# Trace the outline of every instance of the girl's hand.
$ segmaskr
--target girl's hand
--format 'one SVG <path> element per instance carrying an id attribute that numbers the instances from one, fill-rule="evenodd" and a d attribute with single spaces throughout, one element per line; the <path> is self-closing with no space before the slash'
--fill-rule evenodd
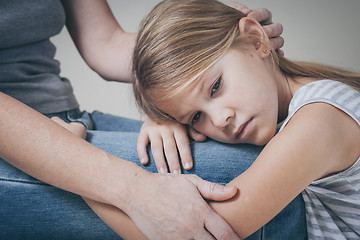
<path id="1" fill-rule="evenodd" d="M 192 127 L 188 125 L 187 127 L 188 131 L 188 135 L 194 140 L 200 142 L 201 142 L 205 141 L 207 137 L 201 133 L 196 130 Z"/>
<path id="2" fill-rule="evenodd" d="M 248 16 L 249 17 L 251 17 L 255 19 L 262 25 L 270 40 L 270 44 L 272 48 L 276 50 L 279 54 L 283 56 L 284 52 L 280 49 L 284 44 L 284 39 L 280 36 L 283 32 L 283 28 L 282 24 L 278 23 L 273 23 L 272 20 L 272 16 L 271 12 L 267 9 L 263 8 L 250 9 L 244 5 L 237 2 L 232 1 L 228 3 L 228 5 L 242 12 Z"/>
<path id="3" fill-rule="evenodd" d="M 178 123 L 164 123 L 160 124 L 148 118 L 142 126 L 137 143 L 137 150 L 140 161 L 143 165 L 147 164 L 149 160 L 147 152 L 147 146 L 150 142 L 153 156 L 159 173 L 165 173 L 169 171 L 172 173 L 181 173 L 181 170 L 179 160 L 180 155 L 182 166 L 187 170 L 192 168 L 193 164 L 186 127 Z M 169 166 L 168 170 L 167 164 Z"/>

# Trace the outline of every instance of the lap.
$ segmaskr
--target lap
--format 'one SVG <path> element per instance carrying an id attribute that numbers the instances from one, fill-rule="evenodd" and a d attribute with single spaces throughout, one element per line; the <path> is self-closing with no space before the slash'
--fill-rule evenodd
<path id="1" fill-rule="evenodd" d="M 102 131 L 123 132 L 139 132 L 143 122 L 141 121 L 136 120 L 117 116 L 111 114 L 107 114 L 97 111 L 95 111 L 90 114 L 94 124 L 94 130 Z"/>
<path id="2" fill-rule="evenodd" d="M 254 145 L 232 145 L 219 143 L 211 140 L 208 140 L 204 142 L 197 142 L 191 141 L 190 145 L 194 159 L 194 168 L 188 171 L 182 169 L 183 173 L 188 174 L 195 174 L 206 180 L 224 184 L 228 183 L 248 168 L 256 158 L 262 148 Z M 150 150 L 148 151 L 150 160 L 146 166 L 142 166 L 139 161 L 136 148 L 137 138 L 138 134 L 130 132 L 118 132 L 96 131 L 88 131 L 87 140 L 94 145 L 114 155 L 135 163 L 151 172 L 156 172 L 156 168 Z"/>
<path id="3" fill-rule="evenodd" d="M 71 193 L 49 185 L 33 178 L 0 159 L 0 194 L 1 198 L 0 211 L 0 239 L 12 239 L 16 240 L 33 239 L 65 239 L 120 239 L 87 205 L 80 196 Z"/>

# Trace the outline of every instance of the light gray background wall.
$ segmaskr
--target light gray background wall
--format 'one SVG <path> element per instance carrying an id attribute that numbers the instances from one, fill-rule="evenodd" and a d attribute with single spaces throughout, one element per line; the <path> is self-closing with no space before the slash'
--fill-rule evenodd
<path id="1" fill-rule="evenodd" d="M 283 49 L 287 58 L 297 60 L 315 61 L 348 68 L 352 70 L 360 71 L 360 0 L 304 0 L 300 1 L 292 0 L 237 0 L 250 8 L 267 7 L 273 14 L 273 21 L 283 23 L 285 43 Z M 70 79 L 82 110 L 96 110 L 137 119 L 143 119 L 136 107 L 129 84 L 109 82 L 104 81 L 95 73 L 88 68 L 78 53 L 71 40 L 65 28 L 60 35 L 52 39 L 58 49 L 56 57 L 61 63 L 62 70 L 61 75 Z M 108 0 L 116 18 L 125 30 L 131 32 L 136 32 L 141 20 L 160 0 L 134 0 L 130 1 L 120 0 Z"/>

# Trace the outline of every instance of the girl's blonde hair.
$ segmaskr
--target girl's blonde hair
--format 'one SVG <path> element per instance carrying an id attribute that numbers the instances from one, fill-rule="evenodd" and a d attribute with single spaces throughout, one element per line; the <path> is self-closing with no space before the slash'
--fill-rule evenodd
<path id="1" fill-rule="evenodd" d="M 149 117 L 159 120 L 169 120 L 173 118 L 164 112 L 156 105 L 166 102 L 194 83 L 200 75 L 221 57 L 235 41 L 240 44 L 244 42 L 248 43 L 260 40 L 251 35 L 239 35 L 239 21 L 245 14 L 216 0 L 165 0 L 157 5 L 142 22 L 139 32 L 134 52 L 133 65 L 134 78 L 133 83 L 134 94 L 138 105 Z M 360 91 L 360 74 L 347 71 L 340 69 L 319 64 L 309 63 L 293 62 L 283 57 L 279 56 L 272 49 L 271 54 L 275 66 L 279 68 L 285 75 L 293 77 L 299 76 L 323 79 L 331 79 L 343 82 Z"/>

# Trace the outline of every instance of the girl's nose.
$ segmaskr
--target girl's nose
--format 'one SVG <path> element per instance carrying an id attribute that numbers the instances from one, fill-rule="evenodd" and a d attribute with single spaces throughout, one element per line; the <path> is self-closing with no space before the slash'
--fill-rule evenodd
<path id="1" fill-rule="evenodd" d="M 213 114 L 212 119 L 213 124 L 218 128 L 225 128 L 231 121 L 231 120 L 234 116 L 235 115 L 233 110 L 229 109 L 223 109 L 220 111 L 216 112 L 216 110 Z"/>

